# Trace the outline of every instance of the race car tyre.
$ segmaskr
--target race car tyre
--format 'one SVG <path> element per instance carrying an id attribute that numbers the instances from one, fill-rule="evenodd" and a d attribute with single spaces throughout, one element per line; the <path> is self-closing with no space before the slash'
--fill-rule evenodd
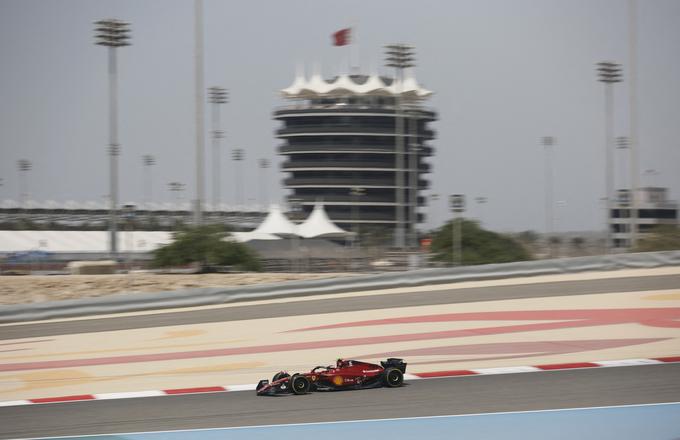
<path id="1" fill-rule="evenodd" d="M 282 371 L 280 372 L 275 374 L 272 379 L 272 382 L 274 382 L 283 378 L 290 377 L 290 374 Z"/>
<path id="2" fill-rule="evenodd" d="M 290 383 L 294 393 L 298 395 L 305 394 L 309 392 L 310 388 L 310 383 L 307 377 L 297 374 L 292 376 Z"/>
<path id="3" fill-rule="evenodd" d="M 403 374 L 398 368 L 390 367 L 384 370 L 383 377 L 383 383 L 388 387 L 397 387 L 403 385 Z"/>

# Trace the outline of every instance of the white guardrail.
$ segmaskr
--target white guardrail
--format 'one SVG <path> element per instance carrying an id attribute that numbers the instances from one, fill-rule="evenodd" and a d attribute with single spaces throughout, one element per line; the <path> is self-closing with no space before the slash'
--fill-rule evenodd
<path id="1" fill-rule="evenodd" d="M 149 293 L 125 293 L 93 298 L 0 306 L 0 323 L 7 323 L 160 309 L 222 304 L 245 301 L 349 292 L 456 282 L 581 272 L 614 270 L 626 268 L 647 268 L 680 265 L 680 251 L 666 251 L 531 261 L 450 268 L 425 269 L 348 277 L 219 288 L 201 288 Z"/>

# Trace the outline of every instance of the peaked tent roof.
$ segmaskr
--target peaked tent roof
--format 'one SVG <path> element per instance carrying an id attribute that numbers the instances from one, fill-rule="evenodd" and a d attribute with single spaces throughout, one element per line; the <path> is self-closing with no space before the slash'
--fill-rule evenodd
<path id="1" fill-rule="evenodd" d="M 313 211 L 309 216 L 302 224 L 298 226 L 297 232 L 301 237 L 308 238 L 343 238 L 354 235 L 353 233 L 345 231 L 334 224 L 329 218 L 322 204 L 316 203 Z"/>
<path id="2" fill-rule="evenodd" d="M 268 215 L 262 223 L 252 232 L 255 233 L 272 234 L 282 236 L 290 236 L 297 235 L 297 226 L 285 217 L 278 205 L 271 205 Z"/>

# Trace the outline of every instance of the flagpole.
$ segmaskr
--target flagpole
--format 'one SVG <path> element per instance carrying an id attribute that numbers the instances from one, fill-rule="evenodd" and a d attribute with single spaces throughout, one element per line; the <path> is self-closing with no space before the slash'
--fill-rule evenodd
<path id="1" fill-rule="evenodd" d="M 352 33 L 353 27 L 342 29 L 332 34 L 332 40 L 334 46 L 351 46 L 346 49 L 347 63 L 347 74 L 352 74 L 352 55 L 353 51 L 352 47 Z M 340 66 L 345 65 L 344 61 L 340 61 Z"/>
<path id="2" fill-rule="evenodd" d="M 353 42 L 354 36 L 354 28 L 350 26 L 349 30 L 348 49 L 348 75 L 352 75 L 353 65 L 353 46 L 354 46 Z"/>
<path id="3" fill-rule="evenodd" d="M 360 49 L 358 37 L 358 20 L 353 20 L 353 24 L 350 28 L 350 73 L 353 69 L 355 73 L 360 74 Z M 356 63 L 353 65 L 352 59 L 353 58 Z M 355 55 L 352 58 L 352 53 Z"/>

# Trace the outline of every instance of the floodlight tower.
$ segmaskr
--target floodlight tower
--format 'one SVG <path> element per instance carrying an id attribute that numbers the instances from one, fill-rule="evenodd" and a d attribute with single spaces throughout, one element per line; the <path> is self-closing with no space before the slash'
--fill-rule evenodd
<path id="1" fill-rule="evenodd" d="M 268 190 L 267 192 L 268 183 L 268 179 L 266 174 L 266 170 L 270 168 L 271 164 L 269 159 L 265 158 L 260 158 L 258 161 L 258 166 L 260 171 L 260 175 L 258 180 L 261 194 L 259 194 L 262 202 L 267 209 L 269 203 Z"/>
<path id="2" fill-rule="evenodd" d="M 221 195 L 220 191 L 221 185 L 221 162 L 220 139 L 224 139 L 224 132 L 220 127 L 220 105 L 228 103 L 228 93 L 226 89 L 218 86 L 213 86 L 208 89 L 209 103 L 212 104 L 212 136 L 213 156 L 212 160 L 213 164 L 213 168 L 212 172 L 213 176 L 212 207 L 213 211 L 219 211 L 218 207 L 221 202 Z"/>
<path id="3" fill-rule="evenodd" d="M 178 206 L 174 209 L 180 210 L 181 209 L 180 205 L 181 193 L 185 188 L 186 184 L 180 182 L 174 181 L 168 183 L 168 187 L 171 192 L 175 193 L 175 198 L 177 205 Z"/>
<path id="4" fill-rule="evenodd" d="M 629 137 L 625 136 L 620 136 L 616 138 L 616 149 L 621 152 L 621 169 L 620 178 L 621 182 L 618 184 L 619 188 L 624 189 L 628 189 L 628 186 L 626 174 L 625 159 L 624 153 L 628 151 L 630 147 L 630 141 Z"/>
<path id="5" fill-rule="evenodd" d="M 20 189 L 19 200 L 20 208 L 24 210 L 28 197 L 27 180 L 26 176 L 27 172 L 32 169 L 32 164 L 29 160 L 25 159 L 20 159 L 17 163 L 18 169 L 20 173 Z"/>
<path id="6" fill-rule="evenodd" d="M 129 23 L 116 19 L 105 19 L 95 22 L 96 44 L 108 47 L 109 98 L 109 146 L 108 150 L 110 170 L 110 192 L 109 196 L 110 202 L 109 230 L 110 236 L 109 248 L 111 255 L 114 260 L 118 251 L 117 234 L 118 176 L 118 157 L 120 153 L 120 146 L 118 138 L 118 90 L 117 67 L 117 48 L 130 45 Z"/>
<path id="7" fill-rule="evenodd" d="M 604 84 L 605 100 L 605 184 L 605 200 L 606 206 L 605 225 L 606 229 L 605 242 L 605 253 L 610 253 L 612 245 L 612 236 L 610 223 L 613 195 L 613 169 L 612 160 L 614 144 L 613 139 L 613 83 L 622 82 L 621 65 L 614 62 L 609 61 L 597 63 L 598 80 Z"/>
<path id="8" fill-rule="evenodd" d="M 204 118 L 204 40 L 203 13 L 203 0 L 194 0 L 194 69 L 195 91 L 195 127 L 196 143 L 195 147 L 196 167 L 196 197 L 194 201 L 193 212 L 193 222 L 196 227 L 203 223 L 203 207 L 205 196 L 205 180 L 204 175 L 205 171 Z"/>
<path id="9" fill-rule="evenodd" d="M 235 186 L 236 204 L 242 209 L 243 200 L 242 199 L 243 190 L 242 189 L 242 180 L 240 171 L 241 169 L 241 165 L 237 163 L 243 161 L 245 157 L 244 149 L 240 148 L 236 148 L 232 150 L 232 159 L 235 163 L 235 174 Z"/>
<path id="10" fill-rule="evenodd" d="M 395 68 L 395 77 L 394 82 L 395 98 L 395 193 L 396 225 L 394 237 L 394 245 L 396 248 L 403 249 L 405 245 L 404 204 L 404 137 L 404 121 L 401 108 L 401 97 L 403 86 L 403 71 L 407 68 L 414 67 L 413 47 L 405 44 L 393 44 L 385 46 L 386 50 L 386 66 Z"/>
<path id="11" fill-rule="evenodd" d="M 545 136 L 540 139 L 545 151 L 545 183 L 545 210 L 546 232 L 546 249 L 548 249 L 549 255 L 552 259 L 553 255 L 552 236 L 554 232 L 554 213 L 553 190 L 553 147 L 555 144 L 555 138 L 551 136 Z"/>
<path id="12" fill-rule="evenodd" d="M 142 162 L 145 172 L 145 186 L 145 192 L 144 196 L 145 200 L 145 208 L 149 212 L 151 208 L 152 192 L 152 176 L 151 167 L 156 164 L 155 156 L 147 154 L 142 156 Z"/>

